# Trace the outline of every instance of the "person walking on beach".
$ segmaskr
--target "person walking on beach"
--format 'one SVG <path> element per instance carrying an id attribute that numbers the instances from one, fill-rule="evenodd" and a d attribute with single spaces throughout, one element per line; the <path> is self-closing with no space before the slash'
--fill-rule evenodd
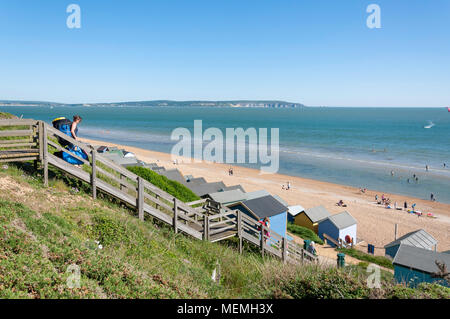
<path id="1" fill-rule="evenodd" d="M 290 190 L 291 186 L 290 188 L 290 183 L 288 180 L 287 185 L 287 190 Z"/>
<path id="2" fill-rule="evenodd" d="M 431 193 L 430 197 L 431 201 L 435 201 L 435 198 L 433 193 Z"/>
<path id="3" fill-rule="evenodd" d="M 404 205 L 404 209 L 407 210 L 408 206 L 407 202 L 405 200 Z"/>
<path id="4" fill-rule="evenodd" d="M 427 171 L 429 170 L 429 166 L 427 164 L 425 168 L 426 168 L 426 172 Z"/>

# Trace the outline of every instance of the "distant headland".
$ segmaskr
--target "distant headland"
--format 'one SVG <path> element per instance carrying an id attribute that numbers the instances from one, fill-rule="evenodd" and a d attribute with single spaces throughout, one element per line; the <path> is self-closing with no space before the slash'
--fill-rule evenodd
<path id="1" fill-rule="evenodd" d="M 81 107 L 99 107 L 106 106 L 110 107 L 119 106 L 152 106 L 163 107 L 167 106 L 190 107 L 230 107 L 263 108 L 297 108 L 306 107 L 303 104 L 276 100 L 241 100 L 219 101 L 209 101 L 205 100 L 191 101 L 156 100 L 145 101 L 125 102 L 99 103 L 88 103 L 70 104 L 53 102 L 39 101 L 26 101 L 4 100 L 0 100 L 0 106 L 51 106 L 56 107 L 60 106 Z"/>

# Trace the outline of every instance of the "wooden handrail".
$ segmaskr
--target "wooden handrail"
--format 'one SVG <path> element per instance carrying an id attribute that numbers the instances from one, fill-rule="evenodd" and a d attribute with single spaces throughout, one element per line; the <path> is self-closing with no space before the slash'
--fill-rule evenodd
<path id="1" fill-rule="evenodd" d="M 37 125 L 37 129 L 26 130 L 26 134 L 37 134 L 39 138 L 35 138 L 39 146 L 38 158 L 42 161 L 44 169 L 44 184 L 48 186 L 48 165 L 52 165 L 85 182 L 92 184 L 92 197 L 97 198 L 97 191 L 100 190 L 136 208 L 140 219 L 144 220 L 144 214 L 148 214 L 172 226 L 176 232 L 180 231 L 199 239 L 215 241 L 235 235 L 239 236 L 239 252 L 243 250 L 243 239 L 254 245 L 260 246 L 262 255 L 268 253 L 289 262 L 296 262 L 303 261 L 305 256 L 314 261 L 318 259 L 298 245 L 263 225 L 257 220 L 241 212 L 222 208 L 220 204 L 209 199 L 202 199 L 188 203 L 184 203 L 128 170 L 100 154 L 91 147 L 55 129 L 42 121 L 24 120 L 17 120 L 9 121 L 0 120 L 0 126 L 16 126 Z M 49 140 L 48 136 L 56 136 L 60 139 L 79 147 L 89 155 L 87 160 L 72 153 L 69 154 L 90 168 L 89 173 L 68 163 L 47 152 L 49 146 L 61 151 L 67 151 L 59 145 Z M 25 130 L 0 131 L 13 136 L 25 136 Z M 204 204 L 202 209 L 206 214 L 201 213 L 192 205 Z M 29 158 L 25 153 L 21 159 Z M 8 142 L 1 145 L 15 145 Z"/>

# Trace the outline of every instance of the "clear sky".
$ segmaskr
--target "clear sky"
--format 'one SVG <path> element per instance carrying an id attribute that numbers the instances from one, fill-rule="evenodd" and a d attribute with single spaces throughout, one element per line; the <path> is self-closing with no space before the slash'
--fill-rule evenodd
<path id="1" fill-rule="evenodd" d="M 189 100 L 196 99 L 279 99 L 311 105 L 344 106 L 450 106 L 450 0 L 310 0 L 306 1 L 262 0 L 147 0 L 143 1 L 57 0 L 0 0 L 0 99 L 41 100 L 71 103 L 129 101 L 160 99 Z M 68 29 L 66 8 L 71 2 L 81 6 L 81 29 Z M 381 7 L 381 29 L 368 29 L 366 7 L 374 2 Z"/>

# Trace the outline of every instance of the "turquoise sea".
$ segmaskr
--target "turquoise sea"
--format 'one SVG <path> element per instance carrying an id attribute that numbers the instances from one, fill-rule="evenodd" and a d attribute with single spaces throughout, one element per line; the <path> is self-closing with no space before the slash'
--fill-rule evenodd
<path id="1" fill-rule="evenodd" d="M 78 134 L 82 137 L 104 140 L 169 153 L 175 142 L 170 140 L 171 131 L 180 126 L 193 130 L 194 120 L 203 120 L 203 129 L 214 127 L 222 129 L 225 136 L 225 128 L 280 128 L 280 173 L 359 187 L 429 199 L 432 192 L 438 201 L 450 203 L 450 114 L 446 108 L 319 108 L 284 109 L 236 108 L 157 107 L 29 107 L 10 106 L 0 107 L 0 111 L 6 111 L 25 118 L 44 120 L 50 123 L 52 119 L 61 116 L 70 117 L 76 113 L 84 117 Z M 413 181 L 412 174 L 418 175 L 418 182 Z M 432 128 L 426 129 L 430 121 L 435 124 Z M 424 170 L 427 164 L 430 171 Z"/>

